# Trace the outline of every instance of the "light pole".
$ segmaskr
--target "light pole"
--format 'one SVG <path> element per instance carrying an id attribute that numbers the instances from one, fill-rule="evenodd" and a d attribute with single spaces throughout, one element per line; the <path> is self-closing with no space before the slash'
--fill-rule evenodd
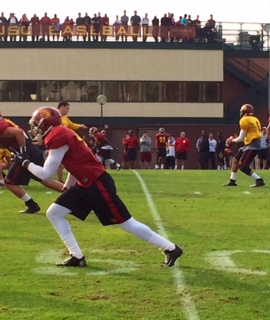
<path id="1" fill-rule="evenodd" d="M 107 99 L 106 95 L 102 94 L 100 94 L 97 98 L 97 103 L 100 105 L 101 109 L 101 120 L 100 118 L 101 123 L 100 124 L 101 128 L 103 128 L 103 105 L 106 104 L 107 100 Z"/>

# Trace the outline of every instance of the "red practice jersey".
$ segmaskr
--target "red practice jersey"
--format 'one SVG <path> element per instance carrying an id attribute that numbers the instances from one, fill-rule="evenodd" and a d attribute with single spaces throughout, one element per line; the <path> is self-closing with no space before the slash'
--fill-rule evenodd
<path id="1" fill-rule="evenodd" d="M 5 118 L 1 118 L 0 121 L 0 148 L 3 148 L 8 149 L 11 147 L 12 147 L 17 150 L 19 150 L 19 145 L 16 138 L 15 137 L 11 138 L 1 137 L 1 133 L 2 133 L 9 127 L 18 127 L 17 125 L 10 120 Z"/>
<path id="2" fill-rule="evenodd" d="M 59 148 L 65 145 L 68 145 L 69 149 L 62 160 L 62 163 L 67 170 L 69 172 L 78 179 L 78 184 L 83 187 L 88 187 L 94 183 L 106 170 L 103 165 L 101 165 L 96 157 L 93 153 L 87 146 L 82 138 L 69 128 L 62 126 L 57 126 L 47 135 L 44 142 L 48 150 L 55 149 Z"/>
<path id="3" fill-rule="evenodd" d="M 169 134 L 165 133 L 166 134 L 162 134 L 158 133 L 157 135 L 156 133 L 156 148 L 158 149 L 162 148 L 166 148 L 166 144 L 168 140 Z"/>

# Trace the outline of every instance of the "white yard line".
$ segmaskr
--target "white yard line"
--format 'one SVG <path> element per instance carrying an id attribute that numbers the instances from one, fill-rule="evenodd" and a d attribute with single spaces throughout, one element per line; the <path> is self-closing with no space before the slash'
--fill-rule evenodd
<path id="1" fill-rule="evenodd" d="M 177 294 L 181 297 L 181 301 L 183 306 L 183 311 L 185 315 L 188 320 L 199 320 L 198 312 L 197 312 L 195 304 L 190 294 L 186 285 L 185 277 L 183 272 L 176 262 L 176 266 L 171 269 L 173 273 L 174 279 L 177 289 Z M 162 220 L 153 201 L 151 196 L 145 183 L 143 179 L 137 171 L 133 170 L 134 173 L 140 182 L 144 193 L 146 198 L 155 223 L 158 230 L 159 230 L 159 234 L 168 239 L 167 233 L 163 225 Z"/>

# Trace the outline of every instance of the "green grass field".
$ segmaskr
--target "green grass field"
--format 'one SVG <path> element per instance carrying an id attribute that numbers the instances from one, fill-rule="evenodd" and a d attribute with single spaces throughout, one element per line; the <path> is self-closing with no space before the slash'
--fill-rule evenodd
<path id="1" fill-rule="evenodd" d="M 46 209 L 57 196 L 57 192 L 53 192 L 34 182 L 26 189 L 43 209 L 38 215 L 20 215 L 18 211 L 24 209 L 24 203 L 4 189 L 0 189 L 1 208 L 0 213 L 1 282 L 0 287 L 0 320 L 28 319 L 41 320 L 75 320 L 80 319 L 103 320 L 126 319 L 157 320 L 166 319 L 213 320 L 270 319 L 270 221 L 268 201 L 270 193 L 270 171 L 259 171 L 266 182 L 266 186 L 262 188 L 248 188 L 253 180 L 239 172 L 238 179 L 238 187 L 225 188 L 220 186 L 229 179 L 230 171 L 168 170 L 141 170 L 135 171 L 123 170 L 119 172 L 110 171 L 115 179 L 119 194 L 135 218 L 147 224 L 153 229 L 183 247 L 185 253 L 173 268 L 161 267 L 164 257 L 158 249 L 124 232 L 116 226 L 102 227 L 93 213 L 83 223 L 70 215 L 69 221 L 87 259 L 88 268 L 58 268 L 54 263 L 66 258 L 65 249 L 57 234 L 45 216 Z"/>

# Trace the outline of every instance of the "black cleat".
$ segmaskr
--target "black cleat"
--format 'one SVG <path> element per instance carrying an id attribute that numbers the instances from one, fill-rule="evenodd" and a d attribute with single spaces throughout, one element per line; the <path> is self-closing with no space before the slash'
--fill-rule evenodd
<path id="1" fill-rule="evenodd" d="M 57 263 L 56 266 L 65 267 L 86 267 L 87 265 L 84 255 L 81 259 L 74 257 L 76 256 L 71 256 L 70 258 L 60 263 Z"/>
<path id="2" fill-rule="evenodd" d="M 237 186 L 236 180 L 230 179 L 227 183 L 222 185 L 223 186 Z"/>
<path id="3" fill-rule="evenodd" d="M 265 183 L 263 179 L 261 178 L 255 180 L 255 184 L 250 185 L 250 187 L 260 187 L 265 186 Z"/>
<path id="4" fill-rule="evenodd" d="M 183 254 L 183 251 L 179 246 L 175 245 L 175 249 L 171 251 L 168 250 L 164 251 L 165 257 L 165 261 L 163 265 L 163 266 L 167 267 L 171 267 L 174 266 L 175 261 Z"/>
<path id="5" fill-rule="evenodd" d="M 38 204 L 36 203 L 34 203 L 25 210 L 20 211 L 19 213 L 26 214 L 32 214 L 36 213 L 40 211 L 40 208 Z"/>

